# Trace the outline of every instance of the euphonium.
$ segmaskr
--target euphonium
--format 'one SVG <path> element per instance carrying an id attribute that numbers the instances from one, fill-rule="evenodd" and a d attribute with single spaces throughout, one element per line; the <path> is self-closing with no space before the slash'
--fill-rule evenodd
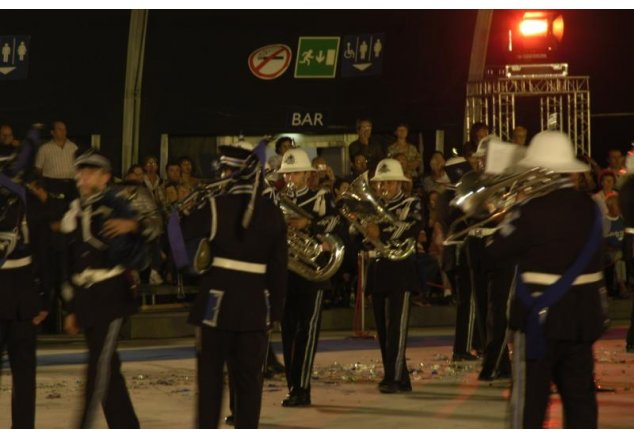
<path id="1" fill-rule="evenodd" d="M 337 207 L 341 213 L 375 248 L 379 256 L 394 261 L 402 260 L 412 255 L 416 249 L 416 241 L 411 237 L 401 241 L 391 240 L 385 243 L 377 239 L 369 238 L 366 233 L 366 223 L 387 223 L 399 227 L 404 227 L 405 223 L 401 222 L 390 212 L 384 206 L 373 194 L 368 182 L 366 172 L 355 179 L 350 185 L 348 189 L 342 193 L 340 198 L 337 202 Z"/>
<path id="2" fill-rule="evenodd" d="M 460 208 L 465 214 L 452 223 L 444 244 L 453 244 L 460 243 L 468 234 L 505 214 L 512 208 L 525 200 L 545 195 L 571 182 L 569 178 L 551 170 L 543 168 L 536 167 L 506 175 L 487 176 L 476 172 L 470 172 L 464 175 L 456 187 L 456 195 L 450 205 Z M 455 230 L 468 219 L 475 219 L 475 223 L 471 224 L 459 231 Z"/>
<path id="3" fill-rule="evenodd" d="M 289 227 L 287 236 L 288 248 L 288 268 L 295 273 L 311 281 L 317 282 L 326 280 L 333 276 L 342 264 L 344 255 L 344 246 L 340 239 L 332 234 L 318 234 L 313 236 L 303 231 Z M 313 216 L 297 205 L 286 195 L 282 192 L 279 196 L 279 205 L 286 218 L 305 218 L 313 221 Z"/>

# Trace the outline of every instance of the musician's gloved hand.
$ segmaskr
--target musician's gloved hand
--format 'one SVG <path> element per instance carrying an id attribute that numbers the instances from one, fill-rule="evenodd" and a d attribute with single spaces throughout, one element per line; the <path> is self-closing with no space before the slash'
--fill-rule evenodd
<path id="1" fill-rule="evenodd" d="M 368 223 L 366 226 L 366 234 L 368 238 L 372 239 L 376 239 L 380 238 L 380 230 L 377 224 L 372 223 Z"/>
<path id="2" fill-rule="evenodd" d="M 134 233 L 138 231 L 139 225 L 136 220 L 128 219 L 111 219 L 106 221 L 103 229 L 102 234 L 106 237 L 111 238 L 122 235 L 130 233 Z"/>

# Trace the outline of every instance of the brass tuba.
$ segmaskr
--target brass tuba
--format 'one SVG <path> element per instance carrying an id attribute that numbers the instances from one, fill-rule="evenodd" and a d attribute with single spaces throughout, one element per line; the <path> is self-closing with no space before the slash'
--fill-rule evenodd
<path id="1" fill-rule="evenodd" d="M 467 235 L 472 234 L 481 227 L 505 214 L 512 208 L 525 200 L 545 195 L 570 183 L 570 179 L 554 171 L 544 168 L 536 167 L 527 170 L 515 172 L 507 175 L 499 175 L 489 176 L 473 171 L 464 175 L 456 187 L 456 195 L 450 204 L 461 209 L 464 214 L 453 222 L 449 228 L 448 236 L 444 242 L 445 245 L 461 243 Z M 460 230 L 456 230 L 469 219 L 476 221 Z"/>
<path id="2" fill-rule="evenodd" d="M 412 255 L 416 249 L 416 241 L 411 237 L 401 241 L 391 240 L 385 243 L 378 239 L 371 239 L 366 234 L 366 223 L 387 223 L 399 227 L 406 227 L 406 224 L 399 220 L 390 212 L 384 206 L 373 194 L 368 181 L 366 172 L 355 179 L 347 190 L 342 193 L 337 203 L 337 207 L 341 213 L 350 223 L 358 231 L 373 245 L 379 257 L 383 257 L 393 261 L 403 260 Z"/>
<path id="3" fill-rule="evenodd" d="M 317 282 L 324 281 L 332 277 L 338 270 L 343 262 L 344 252 L 344 246 L 340 239 L 332 234 L 318 234 L 313 236 L 303 231 L 289 227 L 287 236 L 288 248 L 288 268 L 295 273 L 310 281 Z M 305 218 L 312 221 L 313 216 L 297 205 L 284 193 L 280 193 L 278 199 L 280 207 L 285 218 Z M 327 245 L 325 251 L 323 244 Z"/>

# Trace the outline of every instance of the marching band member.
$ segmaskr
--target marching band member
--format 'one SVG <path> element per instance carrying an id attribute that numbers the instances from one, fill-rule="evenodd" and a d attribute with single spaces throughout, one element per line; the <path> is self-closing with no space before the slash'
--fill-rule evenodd
<path id="1" fill-rule="evenodd" d="M 311 404 L 311 390 L 310 383 L 313 367 L 313 363 L 320 332 L 323 285 L 304 278 L 289 270 L 288 275 L 288 286 L 281 327 L 287 385 L 290 392 L 282 402 L 283 407 L 307 406 Z M 284 194 L 293 203 L 313 216 L 316 221 L 312 224 L 307 218 L 291 218 L 287 219 L 289 227 L 300 230 L 325 231 L 321 225 L 315 223 L 327 216 L 335 213 L 332 199 L 329 193 L 322 189 L 317 191 L 309 190 L 308 181 L 310 173 L 315 171 L 305 151 L 295 147 L 284 154 L 279 172 L 284 175 L 286 186 Z"/>
<path id="2" fill-rule="evenodd" d="M 232 411 L 235 428 L 257 428 L 260 415 L 263 380 L 263 369 L 268 341 L 268 332 L 275 322 L 280 322 L 286 286 L 287 246 L 285 220 L 271 197 L 262 194 L 264 182 L 260 164 L 253 166 L 257 153 L 248 142 L 241 141 L 235 146 L 220 146 L 222 156 L 220 161 L 225 176 L 236 176 L 221 194 L 207 196 L 206 201 L 181 220 L 184 241 L 195 239 L 199 243 L 196 258 L 209 258 L 209 267 L 198 263 L 194 265 L 204 268 L 199 282 L 200 291 L 192 306 L 188 322 L 197 326 L 198 344 L 197 366 L 198 378 L 197 427 L 202 428 L 217 428 L 219 424 L 224 384 L 224 366 L 227 362 L 233 392 Z"/>
<path id="3" fill-rule="evenodd" d="M 406 346 L 410 306 L 410 297 L 412 293 L 419 292 L 420 287 L 417 274 L 414 254 L 403 260 L 395 261 L 382 258 L 380 253 L 377 258 L 372 259 L 368 271 L 368 290 L 371 294 L 384 369 L 384 377 L 378 386 L 381 393 L 408 392 L 412 390 L 409 374 L 406 364 Z M 402 184 L 410 180 L 403 175 L 402 165 L 395 159 L 384 159 L 378 163 L 375 174 L 371 181 L 378 184 L 381 197 L 385 203 L 385 208 L 401 222 L 400 226 L 370 223 L 366 225 L 366 237 L 384 242 L 390 240 L 403 240 L 410 237 L 415 239 L 423 226 L 421 201 L 416 197 L 405 197 L 402 192 Z"/>
<path id="4" fill-rule="evenodd" d="M 36 384 L 36 337 L 37 327 L 48 315 L 46 294 L 48 282 L 46 258 L 46 247 L 48 231 L 48 225 L 41 214 L 42 204 L 38 198 L 25 188 L 13 169 L 19 149 L 14 146 L 2 145 L 0 151 L 0 355 L 6 348 L 8 355 L 12 378 L 11 416 L 13 428 L 35 428 Z M 32 131 L 28 137 L 34 136 Z"/>
<path id="5" fill-rule="evenodd" d="M 126 387 L 116 346 L 124 319 L 136 312 L 137 306 L 132 293 L 128 270 L 137 268 L 145 259 L 142 227 L 135 214 L 126 200 L 107 187 L 111 177 L 111 167 L 108 159 L 90 150 L 75 159 L 77 187 L 81 198 L 72 201 L 69 211 L 62 218 L 61 229 L 67 239 L 70 284 L 63 288 L 63 297 L 67 314 L 64 321 L 65 330 L 72 335 L 78 334 L 80 327 L 84 330 L 89 353 L 84 405 L 80 425 L 83 429 L 91 427 L 97 410 L 102 405 L 108 426 L 112 428 L 139 428 L 139 423 Z"/>
<path id="6" fill-rule="evenodd" d="M 524 157 L 517 165 L 528 168 L 540 167 L 560 174 L 561 179 L 554 182 L 554 189 L 545 194 L 528 199 L 507 214 L 486 248 L 488 256 L 498 263 L 512 259 L 517 262 L 514 293 L 511 302 L 509 325 L 513 332 L 513 381 L 510 425 L 516 428 L 542 428 L 550 396 L 551 380 L 555 383 L 562 399 L 564 415 L 564 428 L 597 428 L 598 410 L 593 381 L 594 361 L 592 347 L 604 330 L 606 319 L 606 293 L 602 273 L 602 214 L 588 195 L 575 190 L 569 174 L 586 171 L 588 166 L 575 158 L 571 141 L 565 134 L 555 131 L 545 131 L 534 136 Z"/>

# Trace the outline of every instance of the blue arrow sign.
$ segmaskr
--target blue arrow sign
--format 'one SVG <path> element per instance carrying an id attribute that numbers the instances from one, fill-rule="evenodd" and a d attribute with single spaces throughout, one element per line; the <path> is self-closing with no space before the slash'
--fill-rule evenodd
<path id="1" fill-rule="evenodd" d="M 10 35 L 6 36 L 0 36 L 0 80 L 19 80 L 26 79 L 28 74 L 28 63 L 30 55 L 30 36 L 16 35 Z"/>
<path id="2" fill-rule="evenodd" d="M 385 34 L 379 34 L 351 35 L 343 37 L 343 43 L 340 50 L 341 56 L 341 77 L 377 76 L 381 74 L 385 47 Z"/>

